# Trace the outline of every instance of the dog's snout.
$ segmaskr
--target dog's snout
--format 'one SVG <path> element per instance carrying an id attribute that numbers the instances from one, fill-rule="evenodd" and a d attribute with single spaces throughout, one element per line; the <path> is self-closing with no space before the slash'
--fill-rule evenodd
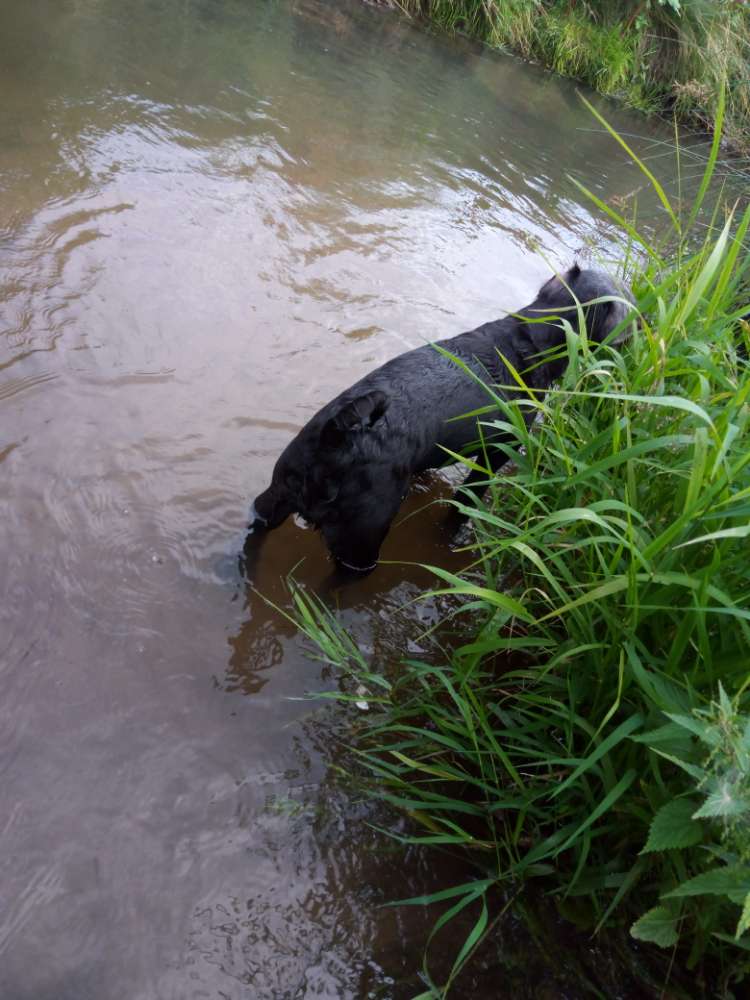
<path id="1" fill-rule="evenodd" d="M 255 502 L 252 502 L 249 509 L 248 522 L 250 529 L 266 526 L 268 522 L 267 518 L 263 517 L 257 510 Z"/>

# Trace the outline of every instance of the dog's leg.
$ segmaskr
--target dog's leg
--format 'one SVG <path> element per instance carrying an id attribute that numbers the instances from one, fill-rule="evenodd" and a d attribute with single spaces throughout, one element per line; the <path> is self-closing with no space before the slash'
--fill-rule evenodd
<path id="1" fill-rule="evenodd" d="M 511 445 L 514 439 L 508 436 L 494 438 L 487 442 L 486 450 L 482 457 L 482 461 L 486 462 L 486 466 L 480 470 L 472 470 L 461 485 L 456 495 L 456 499 L 462 501 L 461 492 L 467 492 L 477 500 L 482 497 L 490 482 L 504 466 L 512 462 L 505 449 L 499 446 L 506 444 Z M 467 515 L 452 506 L 447 518 L 449 529 L 457 529 L 466 522 Z M 471 497 L 464 497 L 467 503 L 471 503 Z"/>

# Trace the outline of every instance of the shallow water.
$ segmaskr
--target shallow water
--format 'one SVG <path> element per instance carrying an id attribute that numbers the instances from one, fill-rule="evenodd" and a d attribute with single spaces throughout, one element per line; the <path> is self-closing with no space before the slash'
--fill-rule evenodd
<path id="1" fill-rule="evenodd" d="M 277 452 L 322 403 L 372 367 L 408 347 L 459 332 L 529 301 L 537 285 L 584 246 L 592 256 L 611 254 L 607 228 L 577 194 L 567 175 L 579 176 L 603 198 L 626 199 L 641 182 L 582 108 L 573 87 L 518 61 L 427 32 L 391 13 L 353 3 L 217 0 L 40 0 L 0 5 L 0 996 L 5 1000 L 197 1000 L 201 998 L 404 997 L 414 990 L 427 916 L 378 908 L 387 899 L 443 887 L 445 859 L 394 852 L 365 822 L 372 813 L 329 781 L 328 767 L 341 731 L 333 714 L 298 696 L 334 686 L 283 619 L 240 582 L 234 567 L 250 498 L 266 484 Z M 426 572 L 392 564 L 337 595 L 344 616 L 379 662 L 395 662 L 420 623 L 399 609 L 430 582 Z M 438 506 L 419 511 L 449 488 L 439 477 L 417 488 L 383 550 L 384 559 L 462 565 L 442 531 Z M 291 521 L 269 539 L 253 583 L 267 597 L 284 600 L 283 577 L 292 570 L 312 587 L 323 584 L 331 570 L 318 536 Z M 652 154 L 670 133 L 608 107 L 614 124 L 643 136 L 637 147 Z M 540 968 L 527 980 L 530 997 L 544 978 Z"/>

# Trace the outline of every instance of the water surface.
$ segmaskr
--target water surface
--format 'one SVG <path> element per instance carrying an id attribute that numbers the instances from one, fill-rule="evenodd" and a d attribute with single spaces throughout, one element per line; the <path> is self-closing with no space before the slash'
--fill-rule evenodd
<path id="1" fill-rule="evenodd" d="M 423 913 L 379 909 L 385 900 L 443 886 L 447 860 L 395 852 L 364 822 L 374 816 L 327 777 L 340 729 L 331 713 L 294 698 L 335 685 L 281 618 L 227 569 L 241 542 L 248 500 L 266 484 L 275 457 L 298 428 L 333 394 L 401 350 L 459 332 L 526 303 L 553 266 L 612 252 L 607 229 L 567 179 L 577 175 L 603 198 L 627 199 L 641 182 L 581 107 L 573 87 L 521 62 L 425 31 L 392 13 L 349 2 L 230 0 L 37 0 L 0 5 L 0 993 L 4 1000 L 145 1000 L 410 996 L 427 922 Z M 426 572 L 394 563 L 340 594 L 341 612 L 379 662 L 395 662 L 435 610 L 398 611 L 430 582 Z M 418 487 L 383 550 L 384 559 L 461 566 L 441 529 L 439 508 L 418 511 L 448 488 L 429 480 Z M 315 588 L 331 569 L 318 536 L 291 521 L 270 538 L 253 584 L 271 599 L 284 600 L 282 578 L 291 570 Z M 652 155 L 669 134 L 609 107 L 615 125 L 644 135 L 637 148 Z M 536 990 L 546 974 L 540 970 L 507 980 L 507 994 Z"/>

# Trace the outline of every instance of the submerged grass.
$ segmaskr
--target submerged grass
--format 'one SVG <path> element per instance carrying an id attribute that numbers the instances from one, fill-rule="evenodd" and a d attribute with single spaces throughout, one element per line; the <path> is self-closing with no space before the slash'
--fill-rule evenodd
<path id="1" fill-rule="evenodd" d="M 476 878 L 410 904 L 443 903 L 435 934 L 469 906 L 477 916 L 471 932 L 457 948 L 452 974 L 440 984 L 431 980 L 427 947 L 424 997 L 443 997 L 492 925 L 497 888 L 516 891 L 531 879 L 554 899 L 561 914 L 592 929 L 626 921 L 633 937 L 673 951 L 679 966 L 712 968 L 711 995 L 725 995 L 750 972 L 750 379 L 748 310 L 750 208 L 738 217 L 730 208 L 698 246 L 692 229 L 718 153 L 722 105 L 714 145 L 693 212 L 682 220 L 657 184 L 671 230 L 659 244 L 609 210 L 639 254 L 627 262 L 637 309 L 626 344 L 596 349 L 567 327 L 569 363 L 564 380 L 544 398 L 528 401 L 540 419 L 531 424 L 491 386 L 501 416 L 486 423 L 514 441 L 504 447 L 514 473 L 489 478 L 485 501 L 457 500 L 474 528 L 473 567 L 459 578 L 435 567 L 436 594 L 452 594 L 471 636 L 436 664 L 407 660 L 397 680 L 388 680 L 362 655 L 331 612 L 303 590 L 296 589 L 294 618 L 330 661 L 352 671 L 359 699 L 374 695 L 356 752 L 371 793 L 412 815 L 417 829 L 407 842 L 466 852 L 476 865 Z"/>
<path id="2" fill-rule="evenodd" d="M 672 109 L 679 120 L 712 128 L 723 84 L 728 85 L 729 103 L 726 125 L 727 137 L 737 146 L 747 149 L 750 144 L 750 13 L 746 4 L 727 0 L 633 0 L 623 3 L 605 0 L 577 3 L 567 0 L 393 0 L 403 10 L 424 16 L 448 30 L 463 32 L 493 45 L 508 48 L 563 75 L 585 82 L 603 94 L 616 95 L 635 107 L 648 111 Z"/>

